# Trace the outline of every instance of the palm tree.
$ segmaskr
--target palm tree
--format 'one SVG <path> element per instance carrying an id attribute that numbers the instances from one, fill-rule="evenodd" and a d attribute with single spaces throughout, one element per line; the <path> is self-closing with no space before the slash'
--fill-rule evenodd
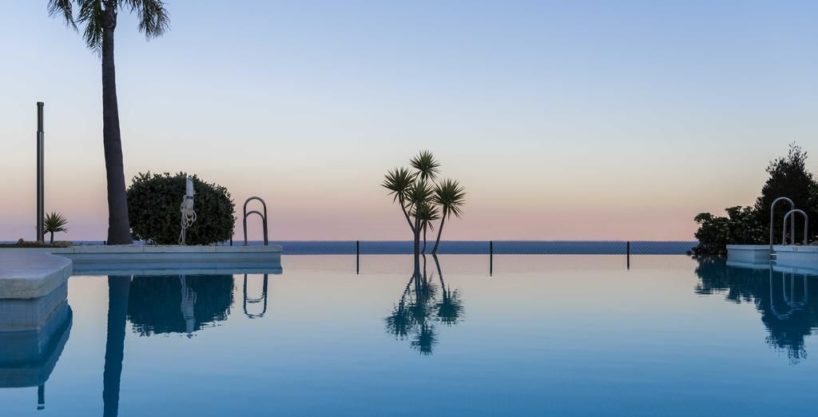
<path id="1" fill-rule="evenodd" d="M 422 179 L 418 179 L 411 184 L 406 193 L 406 201 L 410 204 L 411 210 L 414 220 L 412 223 L 412 229 L 414 237 L 413 243 L 414 261 L 414 271 L 417 276 L 420 272 L 420 240 L 423 223 L 421 219 L 422 206 L 429 202 L 433 195 L 433 189 L 427 181 Z"/>
<path id="2" fill-rule="evenodd" d="M 68 222 L 66 218 L 61 214 L 56 212 L 52 212 L 45 215 L 43 227 L 44 225 L 43 235 L 50 232 L 50 243 L 54 243 L 54 233 L 61 232 L 68 232 L 67 226 Z"/>
<path id="3" fill-rule="evenodd" d="M 61 15 L 69 26 L 77 30 L 77 23 L 83 25 L 83 39 L 89 48 L 100 53 L 102 62 L 103 132 L 103 140 L 106 170 L 109 223 L 107 239 L 108 244 L 132 244 L 130 232 L 118 110 L 115 75 L 114 50 L 114 33 L 117 23 L 117 14 L 121 9 L 137 14 L 139 22 L 138 28 L 149 38 L 160 36 L 168 27 L 169 18 L 162 0 L 49 0 L 48 7 L 50 15 Z M 74 9 L 76 5 L 77 11 L 75 16 Z"/>
<path id="4" fill-rule="evenodd" d="M 458 181 L 447 179 L 436 185 L 434 192 L 433 201 L 441 207 L 441 221 L 438 229 L 438 233 L 435 244 L 431 253 L 436 254 L 438 249 L 443 229 L 446 219 L 453 215 L 459 218 L 462 213 L 462 207 L 465 203 L 465 191 Z"/>
<path id="5" fill-rule="evenodd" d="M 438 209 L 436 205 L 425 202 L 419 206 L 416 211 L 416 217 L 420 218 L 423 245 L 422 246 L 421 253 L 426 253 L 427 241 L 427 230 L 434 230 L 434 222 L 438 220 L 440 217 Z"/>

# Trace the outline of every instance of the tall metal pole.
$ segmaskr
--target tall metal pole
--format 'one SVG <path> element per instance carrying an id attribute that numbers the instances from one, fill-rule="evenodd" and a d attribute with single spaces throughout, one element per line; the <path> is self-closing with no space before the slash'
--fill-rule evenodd
<path id="1" fill-rule="evenodd" d="M 43 225 L 44 217 L 44 141 L 43 114 L 44 102 L 37 102 L 37 205 L 36 212 L 37 237 L 36 241 L 39 243 L 44 243 Z"/>
<path id="2" fill-rule="evenodd" d="M 489 244 L 490 264 L 490 276 L 494 275 L 493 274 L 493 264 L 494 246 L 493 241 L 490 241 Z"/>

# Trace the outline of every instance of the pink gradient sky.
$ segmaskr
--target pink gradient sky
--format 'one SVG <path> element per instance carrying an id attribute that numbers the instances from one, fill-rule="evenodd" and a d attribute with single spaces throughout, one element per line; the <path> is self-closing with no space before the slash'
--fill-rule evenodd
<path id="1" fill-rule="evenodd" d="M 745 2 L 620 3 L 616 8 L 602 2 L 520 3 L 514 8 L 481 1 L 469 7 L 453 3 L 385 4 L 374 2 L 304 4 L 300 2 L 256 3 L 227 8 L 217 2 L 173 2 L 171 32 L 148 43 L 136 31 L 133 19 L 124 14 L 118 27 L 117 76 L 127 178 L 141 171 L 188 171 L 229 188 L 238 203 L 255 194 L 269 201 L 272 239 L 408 239 L 399 211 L 379 186 L 384 171 L 404 163 L 420 149 L 432 149 L 444 163 L 443 174 L 461 180 L 469 192 L 465 216 L 447 226 L 447 239 L 566 239 L 691 240 L 695 214 L 753 202 L 764 180 L 767 162 L 796 140 L 808 151 L 818 150 L 818 51 L 815 3 L 803 2 L 788 8 Z M 79 36 L 48 16 L 44 2 L 18 2 L 6 7 L 0 26 L 2 92 L 0 100 L 0 241 L 34 237 L 34 153 L 35 101 L 46 101 L 47 209 L 63 212 L 69 219 L 70 233 L 57 237 L 76 240 L 104 240 L 107 219 L 101 134 L 101 108 L 98 57 L 84 47 Z"/>

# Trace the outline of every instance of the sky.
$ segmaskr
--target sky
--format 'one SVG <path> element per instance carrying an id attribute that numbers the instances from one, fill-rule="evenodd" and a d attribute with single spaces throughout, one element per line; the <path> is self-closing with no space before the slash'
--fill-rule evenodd
<path id="1" fill-rule="evenodd" d="M 442 176 L 459 179 L 468 191 L 463 217 L 446 224 L 444 235 L 448 239 L 605 240 L 687 240 L 693 237 L 696 213 L 754 202 L 766 177 L 765 166 L 795 141 L 809 152 L 818 152 L 818 3 L 810 1 L 302 1 L 265 1 L 167 0 L 171 28 L 164 36 L 148 41 L 138 31 L 134 17 L 122 12 L 116 31 L 116 68 L 126 179 L 140 172 L 189 172 L 227 187 L 238 205 L 253 194 L 268 201 L 270 237 L 275 240 L 409 240 L 408 227 L 380 184 L 385 171 L 404 164 L 421 149 L 432 150 L 443 163 Z M 46 211 L 61 211 L 69 219 L 69 231 L 57 239 L 103 240 L 107 229 L 99 56 L 85 47 L 79 34 L 47 14 L 46 0 L 0 0 L 0 240 L 35 239 L 35 157 L 36 101 L 45 101 Z M 255 218 L 250 238 L 260 238 Z M 818 162 L 814 156 L 807 164 L 815 172 Z"/>

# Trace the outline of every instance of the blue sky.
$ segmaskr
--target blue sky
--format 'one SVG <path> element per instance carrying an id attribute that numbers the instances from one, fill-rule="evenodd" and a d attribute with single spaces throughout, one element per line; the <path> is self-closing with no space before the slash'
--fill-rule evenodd
<path id="1" fill-rule="evenodd" d="M 432 149 L 444 161 L 444 175 L 460 178 L 470 192 L 465 218 L 451 224 L 449 237 L 471 239 L 689 239 L 695 229 L 691 219 L 697 212 L 753 202 L 765 177 L 766 161 L 783 153 L 793 140 L 815 152 L 818 102 L 818 3 L 805 1 L 566 1 L 556 2 L 474 1 L 384 2 L 168 1 L 172 27 L 163 37 L 146 42 L 130 16 L 122 15 L 117 30 L 116 59 L 126 176 L 142 171 L 189 171 L 229 187 L 237 201 L 257 193 L 272 202 L 271 236 L 286 239 L 389 239 L 407 236 L 396 209 L 377 186 L 384 171 L 404 162 L 419 149 Z M 68 238 L 89 239 L 104 236 L 106 218 L 101 133 L 100 69 L 98 56 L 84 47 L 81 37 L 47 14 L 45 0 L 5 2 L 0 24 L 2 94 L 0 98 L 0 177 L 0 194 L 16 196 L 0 203 L 0 239 L 17 239 L 32 230 L 34 101 L 47 102 L 47 209 L 63 211 L 72 223 Z"/>

